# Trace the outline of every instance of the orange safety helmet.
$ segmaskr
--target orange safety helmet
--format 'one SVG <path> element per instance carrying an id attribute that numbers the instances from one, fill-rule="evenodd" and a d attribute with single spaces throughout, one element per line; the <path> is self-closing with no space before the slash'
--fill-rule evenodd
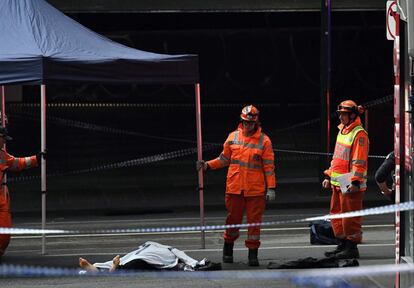
<path id="1" fill-rule="evenodd" d="M 364 112 L 364 108 L 361 106 L 360 105 L 358 106 L 354 101 L 350 100 L 345 100 L 339 104 L 337 108 L 337 112 L 345 112 L 359 114 L 363 114 Z"/>
<path id="2" fill-rule="evenodd" d="M 241 113 L 240 116 L 241 120 L 245 121 L 258 122 L 259 116 L 259 110 L 255 107 L 252 105 L 248 105 L 243 108 Z"/>

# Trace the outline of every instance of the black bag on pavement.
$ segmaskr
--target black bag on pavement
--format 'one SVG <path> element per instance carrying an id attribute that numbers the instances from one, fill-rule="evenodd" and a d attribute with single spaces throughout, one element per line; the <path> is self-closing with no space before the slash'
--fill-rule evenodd
<path id="1" fill-rule="evenodd" d="M 316 221 L 312 221 L 309 223 L 310 229 L 310 243 L 314 245 L 338 245 L 339 243 L 338 239 L 334 236 L 334 233 L 330 221 L 322 220 L 318 220 Z"/>
<path id="2" fill-rule="evenodd" d="M 359 266 L 359 262 L 355 259 L 338 259 L 330 257 L 320 258 L 307 257 L 292 261 L 289 261 L 285 263 L 271 262 L 268 263 L 267 269 L 300 269 L 321 268 L 331 268 L 348 267 L 352 267 Z"/>

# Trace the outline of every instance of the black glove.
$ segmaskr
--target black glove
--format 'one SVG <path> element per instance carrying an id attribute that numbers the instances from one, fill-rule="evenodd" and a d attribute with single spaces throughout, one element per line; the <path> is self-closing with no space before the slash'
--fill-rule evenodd
<path id="1" fill-rule="evenodd" d="M 198 160 L 200 161 L 196 161 L 196 168 L 198 172 L 200 169 L 204 169 L 202 170 L 205 171 L 209 169 L 209 165 L 203 160 Z"/>
<path id="2" fill-rule="evenodd" d="M 39 164 L 42 158 L 46 160 L 46 149 L 45 152 L 43 152 L 41 151 L 36 154 L 36 159 Z"/>

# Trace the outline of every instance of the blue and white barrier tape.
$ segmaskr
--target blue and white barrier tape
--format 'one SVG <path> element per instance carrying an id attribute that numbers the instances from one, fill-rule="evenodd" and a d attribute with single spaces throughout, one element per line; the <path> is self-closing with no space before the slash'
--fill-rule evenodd
<path id="1" fill-rule="evenodd" d="M 50 277 L 71 276 L 95 276 L 99 275 L 106 276 L 138 276 L 142 278 L 187 279 L 191 278 L 198 279 L 268 279 L 279 280 L 284 279 L 291 280 L 299 284 L 309 284 L 311 279 L 321 280 L 326 279 L 333 280 L 338 277 L 354 278 L 379 275 L 391 275 L 395 273 L 414 273 L 414 264 L 396 264 L 374 265 L 359 267 L 313 269 L 289 271 L 260 271 L 256 270 L 252 271 L 213 271 L 203 272 L 199 271 L 189 272 L 163 271 L 153 271 L 149 272 L 129 270 L 116 270 L 112 272 L 84 273 L 80 273 L 80 269 L 63 268 L 55 267 L 45 267 L 21 265 L 12 265 L 2 264 L 0 267 L 0 276 L 15 277 L 42 277 L 46 276 Z"/>
<path id="2" fill-rule="evenodd" d="M 270 226 L 293 223 L 308 222 L 318 220 L 325 220 L 354 217 L 375 215 L 393 213 L 399 211 L 405 211 L 414 210 L 414 201 L 413 201 L 396 204 L 371 208 L 350 212 L 338 214 L 331 214 L 320 216 L 297 219 L 276 221 L 272 221 L 257 223 L 233 224 L 229 225 L 216 225 L 194 226 L 172 227 L 141 228 L 131 229 L 118 229 L 88 230 L 82 231 L 76 230 L 62 230 L 34 229 L 4 228 L 6 227 L 0 227 L 0 234 L 80 234 L 84 233 L 93 234 L 101 234 L 140 233 L 155 233 L 170 232 L 193 231 L 200 231 L 221 230 L 235 228 L 245 228 L 259 226 Z"/>

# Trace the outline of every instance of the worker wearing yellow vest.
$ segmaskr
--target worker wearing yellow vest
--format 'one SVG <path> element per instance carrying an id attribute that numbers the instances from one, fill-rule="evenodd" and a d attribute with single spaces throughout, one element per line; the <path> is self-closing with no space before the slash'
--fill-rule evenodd
<path id="1" fill-rule="evenodd" d="M 223 150 L 219 157 L 209 161 L 197 161 L 197 169 L 218 169 L 229 166 L 227 176 L 225 202 L 228 213 L 226 220 L 226 225 L 237 224 L 241 224 L 244 212 L 246 210 L 247 223 L 261 223 L 267 200 L 271 201 L 275 199 L 275 194 L 276 180 L 274 170 L 274 154 L 270 138 L 262 132 L 259 120 L 259 110 L 251 104 L 242 109 L 240 117 L 241 122 L 236 130 L 230 133 L 225 142 Z M 260 226 L 249 227 L 245 244 L 249 250 L 248 261 L 248 266 L 259 266 L 259 262 L 257 257 L 260 244 Z M 224 237 L 223 258 L 223 262 L 228 263 L 233 263 L 233 249 L 235 240 L 239 237 L 239 228 L 225 229 Z"/>
<path id="2" fill-rule="evenodd" d="M 332 192 L 330 210 L 330 214 L 338 214 L 362 209 L 363 197 L 366 190 L 369 143 L 368 135 L 362 126 L 361 120 L 359 116 L 364 112 L 364 108 L 357 105 L 353 100 L 347 100 L 340 103 L 337 110 L 341 123 L 338 127 L 339 131 L 337 138 L 333 157 L 330 168 L 323 172 L 327 178 L 322 182 L 322 186 L 328 190 L 331 186 Z M 335 237 L 339 239 L 340 243 L 335 250 L 331 251 L 325 252 L 325 256 L 341 259 L 359 258 L 359 252 L 357 246 L 362 240 L 362 232 L 361 225 L 362 217 L 351 217 L 353 218 L 332 219 L 331 221 Z"/>
<path id="3" fill-rule="evenodd" d="M 7 171 L 14 171 L 14 172 L 38 166 L 40 159 L 39 157 L 45 157 L 44 153 L 40 152 L 36 155 L 25 157 L 18 158 L 8 154 L 4 148 L 4 144 L 6 143 L 6 140 L 13 140 L 8 134 L 7 128 L 0 126 L 0 180 L 1 185 L 0 190 L 0 227 L 9 228 L 12 226 L 12 220 L 10 210 L 10 200 L 9 193 L 7 185 L 4 181 L 4 176 Z M 0 257 L 3 255 L 9 244 L 10 240 L 10 234 L 0 234 Z"/>

